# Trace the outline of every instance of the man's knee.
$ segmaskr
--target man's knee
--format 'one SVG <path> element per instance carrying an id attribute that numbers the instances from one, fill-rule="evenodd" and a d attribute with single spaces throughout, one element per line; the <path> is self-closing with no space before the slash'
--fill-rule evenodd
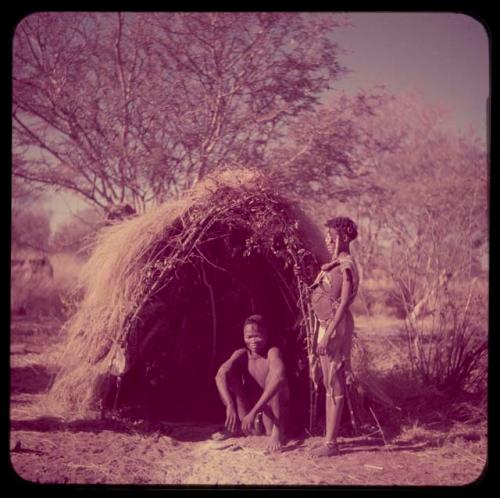
<path id="1" fill-rule="evenodd" d="M 289 399 L 289 393 L 288 384 L 284 383 L 279 389 L 274 396 L 270 398 L 267 404 L 271 409 L 278 410 L 283 409 L 286 404 L 288 403 Z"/>

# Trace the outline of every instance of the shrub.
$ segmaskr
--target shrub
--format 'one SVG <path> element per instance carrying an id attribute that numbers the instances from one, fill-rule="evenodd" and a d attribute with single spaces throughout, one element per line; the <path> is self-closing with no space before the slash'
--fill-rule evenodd
<path id="1" fill-rule="evenodd" d="M 454 395 L 463 391 L 476 392 L 485 389 L 487 372 L 486 367 L 487 345 L 486 316 L 486 303 L 479 293 L 471 291 L 468 296 L 455 292 L 443 292 L 439 306 L 427 320 L 410 317 L 405 320 L 409 359 L 412 371 L 416 379 L 423 381 L 428 386 L 433 386 L 440 390 Z"/>

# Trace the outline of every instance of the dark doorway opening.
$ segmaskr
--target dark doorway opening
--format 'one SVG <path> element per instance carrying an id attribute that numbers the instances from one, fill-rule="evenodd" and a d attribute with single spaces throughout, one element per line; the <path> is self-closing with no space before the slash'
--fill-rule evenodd
<path id="1" fill-rule="evenodd" d="M 256 313 L 264 316 L 269 324 L 271 341 L 281 348 L 285 362 L 291 393 L 291 427 L 307 427 L 309 403 L 309 389 L 306 354 L 302 340 L 298 339 L 299 327 L 296 297 L 290 289 L 293 276 L 280 262 L 258 253 L 246 257 L 238 247 L 238 239 L 244 240 L 244 233 L 228 233 L 232 241 L 228 248 L 228 237 L 219 237 L 199 249 L 200 256 L 195 263 L 181 265 L 176 272 L 176 290 L 168 288 L 158 295 L 154 316 L 144 319 L 144 325 L 151 333 L 146 345 L 139 344 L 136 364 L 123 377 L 117 399 L 118 408 L 123 412 L 131 412 L 153 421 L 192 422 L 223 422 L 225 411 L 215 386 L 214 377 L 219 366 L 234 350 L 243 346 L 243 323 L 248 316 Z M 149 334 L 145 329 L 141 335 L 146 338 Z"/>

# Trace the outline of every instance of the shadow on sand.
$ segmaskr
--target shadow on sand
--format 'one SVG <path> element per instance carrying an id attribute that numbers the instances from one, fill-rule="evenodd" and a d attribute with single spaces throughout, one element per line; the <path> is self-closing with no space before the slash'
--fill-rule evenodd
<path id="1" fill-rule="evenodd" d="M 169 437 L 180 442 L 198 442 L 210 440 L 213 433 L 221 430 L 220 424 L 215 424 L 156 422 L 139 421 L 135 422 L 114 418 L 102 419 L 89 419 L 68 421 L 55 417 L 44 416 L 32 419 L 19 420 L 13 419 L 10 425 L 11 431 L 26 431 L 49 432 L 55 431 L 86 432 L 98 433 L 104 431 L 109 431 L 121 434 L 138 434 L 159 438 L 165 436 Z M 478 440 L 480 436 L 475 433 L 464 432 L 455 434 L 451 436 L 441 433 L 434 436 L 416 437 L 406 441 L 389 440 L 387 446 L 380 437 L 361 437 L 343 440 L 340 444 L 341 454 L 365 452 L 396 452 L 403 451 L 420 452 L 430 448 L 442 446 L 446 440 L 461 438 L 473 441 Z M 308 436 L 294 437 L 290 434 L 290 443 L 283 449 L 286 453 L 308 446 Z"/>
<path id="2" fill-rule="evenodd" d="M 138 434 L 158 437 L 167 436 L 180 442 L 198 442 L 210 440 L 213 433 L 220 427 L 213 425 L 207 425 L 152 423 L 146 423 L 134 424 L 112 419 L 103 420 L 95 419 L 72 421 L 64 421 L 60 419 L 51 417 L 41 417 L 31 420 L 11 420 L 11 431 L 27 431 L 50 432 L 55 431 L 86 432 L 98 433 L 102 431 L 110 431 L 122 434 Z M 439 446 L 442 441 L 433 440 L 421 441 L 405 441 L 395 442 L 385 445 L 381 439 L 365 438 L 340 443 L 341 455 L 363 452 L 398 452 L 403 451 L 420 452 L 433 447 Z M 301 438 L 289 443 L 282 451 L 289 453 L 307 446 L 307 439 Z"/>
<path id="3" fill-rule="evenodd" d="M 54 377 L 54 373 L 48 370 L 44 366 L 38 365 L 29 365 L 31 366 L 19 367 L 15 367 L 11 369 L 10 388 L 11 386 L 11 395 L 19 394 L 22 393 L 35 394 L 46 391 L 50 386 Z"/>
<path id="4" fill-rule="evenodd" d="M 158 422 L 160 423 L 146 422 L 142 422 L 134 423 L 117 419 L 91 419 L 67 421 L 56 417 L 45 416 L 37 418 L 22 420 L 12 420 L 10 425 L 11 431 L 30 431 L 47 432 L 58 431 L 81 432 L 89 432 L 98 433 L 104 431 L 110 431 L 123 434 L 131 434 L 154 435 L 158 437 L 164 436 L 168 436 L 179 441 L 188 442 L 193 442 L 209 440 L 212 434 L 221 427 L 213 425 L 201 425 Z"/>

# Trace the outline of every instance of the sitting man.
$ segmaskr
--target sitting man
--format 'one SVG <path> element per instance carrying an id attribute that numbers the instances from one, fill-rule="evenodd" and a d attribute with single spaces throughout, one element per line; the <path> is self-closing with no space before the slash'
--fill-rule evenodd
<path id="1" fill-rule="evenodd" d="M 245 321 L 243 331 L 246 348 L 237 349 L 231 356 L 219 369 L 215 379 L 220 396 L 226 408 L 225 434 L 213 435 L 217 438 L 241 435 L 258 434 L 258 414 L 262 412 L 262 420 L 266 434 L 271 437 L 267 450 L 271 452 L 280 451 L 284 443 L 284 428 L 289 396 L 288 384 L 286 380 L 284 364 L 278 347 L 269 345 L 269 333 L 262 316 L 258 315 L 252 315 Z"/>

